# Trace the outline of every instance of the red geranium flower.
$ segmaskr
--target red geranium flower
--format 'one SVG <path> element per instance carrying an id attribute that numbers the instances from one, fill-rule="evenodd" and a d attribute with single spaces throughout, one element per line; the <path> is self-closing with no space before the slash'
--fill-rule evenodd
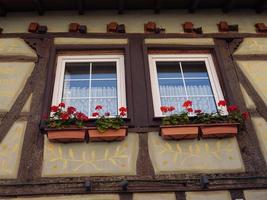
<path id="1" fill-rule="evenodd" d="M 189 112 L 193 112 L 193 109 L 191 108 L 187 108 L 188 113 Z"/>
<path id="2" fill-rule="evenodd" d="M 126 116 L 126 112 L 120 112 L 120 116 Z"/>
<path id="3" fill-rule="evenodd" d="M 171 106 L 166 109 L 170 112 L 171 112 L 175 110 L 175 107 Z"/>
<path id="4" fill-rule="evenodd" d="M 100 110 L 104 107 L 101 105 L 97 105 L 95 108 L 95 110 Z"/>
<path id="5" fill-rule="evenodd" d="M 103 115 L 108 116 L 110 116 L 110 114 L 111 113 L 107 112 Z"/>
<path id="6" fill-rule="evenodd" d="M 125 107 L 120 107 L 119 110 L 121 112 L 127 112 L 127 108 Z"/>
<path id="7" fill-rule="evenodd" d="M 69 114 L 73 114 L 76 110 L 77 109 L 71 106 L 67 108 L 68 115 Z"/>
<path id="8" fill-rule="evenodd" d="M 192 105 L 192 101 L 188 100 L 184 102 L 182 106 L 186 108 L 193 106 Z"/>
<path id="9" fill-rule="evenodd" d="M 235 111 L 239 110 L 237 109 L 239 108 L 235 105 L 230 105 L 232 106 L 228 106 L 227 110 L 230 112 Z"/>
<path id="10" fill-rule="evenodd" d="M 194 111 L 196 114 L 199 114 L 203 111 L 199 109 Z"/>
<path id="11" fill-rule="evenodd" d="M 80 112 L 76 113 L 76 118 L 81 121 L 87 121 L 89 119 L 84 113 Z"/>
<path id="12" fill-rule="evenodd" d="M 66 103 L 62 102 L 57 106 L 65 108 L 65 104 Z"/>
<path id="13" fill-rule="evenodd" d="M 51 106 L 50 110 L 51 108 L 51 112 L 57 112 L 58 110 L 58 106 Z"/>
<path id="14" fill-rule="evenodd" d="M 99 113 L 97 112 L 95 112 L 93 113 L 92 114 L 93 117 L 98 117 L 99 115 Z"/>
<path id="15" fill-rule="evenodd" d="M 161 106 L 160 108 L 163 113 L 169 112 L 168 111 L 168 107 L 166 106 Z"/>
<path id="16" fill-rule="evenodd" d="M 243 112 L 242 115 L 243 119 L 246 120 L 249 118 L 249 113 L 247 112 Z"/>
<path id="17" fill-rule="evenodd" d="M 218 106 L 226 106 L 227 102 L 225 100 L 221 100 L 218 102 Z"/>
<path id="18" fill-rule="evenodd" d="M 69 119 L 69 114 L 67 112 L 63 112 L 62 114 L 61 112 L 60 118 L 65 121 Z"/>

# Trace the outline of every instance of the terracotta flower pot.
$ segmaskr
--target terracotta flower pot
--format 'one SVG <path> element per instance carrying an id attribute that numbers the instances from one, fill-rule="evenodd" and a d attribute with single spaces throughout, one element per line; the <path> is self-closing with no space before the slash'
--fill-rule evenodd
<path id="1" fill-rule="evenodd" d="M 172 139 L 176 140 L 185 139 L 194 139 L 198 137 L 199 128 L 198 125 L 175 125 L 171 126 L 161 126 L 160 129 L 160 134 L 163 139 Z"/>
<path id="2" fill-rule="evenodd" d="M 238 132 L 238 128 L 239 124 L 237 123 L 225 123 L 221 124 L 208 124 L 202 125 L 200 126 L 201 130 L 202 137 L 205 138 L 217 138 L 232 137 L 236 136 Z"/>
<path id="3" fill-rule="evenodd" d="M 120 141 L 124 140 L 124 139 L 127 135 L 127 127 L 121 127 L 121 128 L 117 130 L 115 129 L 109 129 L 105 132 L 100 132 L 95 128 L 89 129 L 89 141 L 92 142 L 103 142 L 108 141 L 106 142 L 116 141 Z"/>
<path id="4" fill-rule="evenodd" d="M 83 142 L 85 139 L 85 130 L 80 129 L 74 130 L 67 130 L 61 129 L 59 130 L 47 130 L 47 136 L 50 142 L 60 142 L 64 143 L 75 142 Z"/>

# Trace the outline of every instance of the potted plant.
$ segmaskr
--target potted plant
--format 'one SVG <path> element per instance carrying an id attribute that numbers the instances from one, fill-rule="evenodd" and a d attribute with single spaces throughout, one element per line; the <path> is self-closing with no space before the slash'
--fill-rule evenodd
<path id="1" fill-rule="evenodd" d="M 45 121 L 47 128 L 45 128 L 49 141 L 54 142 L 83 142 L 85 139 L 85 135 L 87 130 L 84 127 L 84 122 L 88 121 L 88 117 L 84 114 L 75 110 L 77 109 L 71 106 L 66 108 L 65 107 L 65 103 L 61 102 L 58 106 L 51 106 L 51 113 L 49 118 Z"/>
<path id="2" fill-rule="evenodd" d="M 188 101 L 184 102 L 183 106 L 186 110 L 184 111 L 179 114 L 172 114 L 175 109 L 175 107 L 171 106 L 169 107 L 165 106 L 161 106 L 161 110 L 164 114 L 168 113 L 172 113 L 170 115 L 166 116 L 162 119 L 162 124 L 160 127 L 160 135 L 165 139 L 177 139 L 175 140 L 184 139 L 193 139 L 198 137 L 199 127 L 196 125 L 190 122 L 190 114 L 193 110 L 191 106 L 192 106 L 192 102 L 188 100 Z"/>
<path id="3" fill-rule="evenodd" d="M 197 116 L 197 122 L 203 124 L 200 126 L 201 132 L 201 136 L 204 138 L 217 138 L 232 137 L 237 135 L 239 126 L 243 124 L 244 122 L 249 116 L 248 112 L 241 113 L 237 106 L 236 105 L 232 105 L 228 106 L 227 105 L 225 100 L 222 100 L 218 102 L 219 110 L 217 113 L 198 113 Z M 222 111 L 227 109 L 228 113 L 229 114 L 224 114 L 226 113 Z"/>
<path id="4" fill-rule="evenodd" d="M 89 128 L 89 139 L 91 142 L 104 141 L 120 141 L 124 139 L 127 135 L 127 127 L 123 126 L 124 122 L 123 117 L 125 117 L 127 112 L 127 108 L 123 107 L 119 108 L 119 113 L 120 114 L 115 117 L 111 117 L 109 112 L 102 114 L 101 110 L 103 109 L 103 106 L 99 105 L 98 104 L 95 108 L 96 112 L 92 113 L 92 116 L 97 118 L 96 123 L 96 127 L 92 128 Z"/>

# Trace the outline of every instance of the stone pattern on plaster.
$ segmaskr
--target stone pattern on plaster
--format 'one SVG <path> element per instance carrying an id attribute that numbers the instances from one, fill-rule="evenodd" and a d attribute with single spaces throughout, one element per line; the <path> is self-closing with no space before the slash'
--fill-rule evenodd
<path id="1" fill-rule="evenodd" d="M 186 192 L 186 200 L 231 200 L 231 197 L 229 191 L 216 191 L 212 192 Z"/>
<path id="2" fill-rule="evenodd" d="M 176 200 L 176 198 L 175 193 L 171 192 L 165 193 L 159 193 L 155 192 L 153 193 L 149 192 L 151 193 L 134 193 L 133 196 L 133 200 Z"/>
<path id="3" fill-rule="evenodd" d="M 37 56 L 34 50 L 25 43 L 23 39 L 17 38 L 1 38 L 0 41 L 0 55 L 3 56 L 24 56 L 36 58 Z"/>
<path id="4" fill-rule="evenodd" d="M 177 45 L 214 45 L 214 40 L 211 38 L 161 38 L 163 39 L 147 38 L 149 39 L 145 39 L 145 43 L 148 44 L 160 44 Z"/>
<path id="5" fill-rule="evenodd" d="M 252 117 L 252 122 L 254 126 L 258 139 L 258 140 L 260 144 L 261 150 L 265 159 L 265 160 L 267 164 L 267 122 L 263 119 L 265 118 L 257 117 Z"/>
<path id="6" fill-rule="evenodd" d="M 76 143 L 65 144 L 55 143 L 51 143 L 45 138 L 44 155 L 42 175 L 43 177 L 62 176 L 87 176 L 91 175 L 96 176 L 129 175 L 136 175 L 136 164 L 139 145 L 138 140 L 138 134 L 129 134 L 124 141 L 120 142 L 111 142 L 80 143 L 74 144 Z"/>
<path id="7" fill-rule="evenodd" d="M 261 97 L 264 101 L 267 106 L 267 83 L 266 79 L 267 71 L 267 61 L 237 61 L 238 66 L 239 66 L 251 83 L 257 92 Z"/>
<path id="8" fill-rule="evenodd" d="M 17 178 L 18 169 L 19 169 L 20 158 L 24 137 L 25 131 L 27 123 L 26 121 L 18 121 L 13 124 L 13 125 L 3 140 L 0 144 L 0 179 L 13 179 Z"/>
<path id="9" fill-rule="evenodd" d="M 267 38 L 245 38 L 238 48 L 234 53 L 236 55 L 267 55 Z"/>
<path id="10" fill-rule="evenodd" d="M 215 173 L 238 172 L 244 172 L 244 166 L 236 139 L 237 138 L 219 139 L 212 139 L 192 140 L 170 141 L 164 140 L 155 132 L 149 133 L 149 138 L 148 142 L 149 146 L 149 152 L 152 162 L 156 174 L 181 173 Z"/>
<path id="11" fill-rule="evenodd" d="M 267 200 L 267 190 L 245 190 L 244 193 L 245 199 L 248 200 Z"/>
<path id="12" fill-rule="evenodd" d="M 116 39 L 96 38 L 73 38 L 59 37 L 54 39 L 54 43 L 58 45 L 64 45 L 68 44 L 73 45 L 86 45 L 84 44 L 93 45 L 98 45 L 102 44 L 106 45 L 119 44 L 123 45 L 128 43 L 128 40 L 126 39 Z"/>
<path id="13" fill-rule="evenodd" d="M 31 62 L 1 62 L 0 65 L 0 111 L 5 112 L 9 111 L 11 107 L 20 93 L 24 86 L 34 67 L 35 63 Z M 27 111 L 27 106 L 26 109 Z"/>

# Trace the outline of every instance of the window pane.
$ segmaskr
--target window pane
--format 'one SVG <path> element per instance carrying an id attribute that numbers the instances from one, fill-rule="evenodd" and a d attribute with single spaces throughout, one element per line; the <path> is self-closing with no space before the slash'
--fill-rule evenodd
<path id="1" fill-rule="evenodd" d="M 102 111 L 101 109 L 101 114 L 104 114 L 105 112 L 109 112 L 111 116 L 115 116 L 117 115 L 118 105 L 118 99 L 116 98 L 92 98 L 91 100 L 90 98 L 91 111 L 90 116 L 94 111 L 95 113 L 95 109 L 96 105 L 102 105 L 103 107 Z"/>
<path id="2" fill-rule="evenodd" d="M 208 75 L 205 63 L 204 61 L 192 61 L 190 62 L 182 62 L 182 67 L 184 75 L 185 78 L 196 77 L 204 77 L 208 78 Z"/>
<path id="3" fill-rule="evenodd" d="M 186 79 L 185 81 L 187 93 L 189 95 L 213 95 L 212 90 L 210 83 L 210 81 L 205 79 Z"/>
<path id="4" fill-rule="evenodd" d="M 186 101 L 186 97 L 182 97 L 178 98 L 174 97 L 162 97 L 161 100 L 161 105 L 164 106 L 173 106 L 177 109 L 176 110 L 172 112 L 174 113 L 178 113 L 182 111 L 183 111 L 183 109 L 182 104 Z"/>
<path id="5" fill-rule="evenodd" d="M 64 99 L 63 97 L 63 100 L 66 104 L 68 106 L 72 106 L 76 108 L 77 110 L 77 111 L 85 113 L 87 116 L 89 113 L 89 99 Z"/>
<path id="6" fill-rule="evenodd" d="M 193 104 L 193 109 L 199 109 L 203 111 L 204 112 L 210 113 L 212 112 L 216 112 L 217 110 L 216 105 L 214 99 L 214 97 L 213 96 L 209 97 L 190 97 L 189 95 L 189 100 L 191 100 Z"/>
<path id="7" fill-rule="evenodd" d="M 159 84 L 160 96 L 185 96 L 185 91 L 184 87 L 183 82 L 182 80 L 174 79 L 169 80 L 167 79 L 161 79 L 163 80 L 159 80 Z"/>
<path id="8" fill-rule="evenodd" d="M 63 92 L 63 98 L 78 97 L 89 97 L 89 81 L 85 80 L 86 81 L 64 81 Z"/>
<path id="9" fill-rule="evenodd" d="M 117 97 L 117 81 L 109 80 L 92 80 L 91 85 L 91 97 Z"/>
<path id="10" fill-rule="evenodd" d="M 179 62 L 156 62 L 158 78 L 180 78 L 182 77 L 180 69 Z"/>
<path id="11" fill-rule="evenodd" d="M 86 62 L 82 63 L 66 63 L 65 72 L 65 79 L 89 79 L 90 73 L 90 63 L 85 63 Z"/>
<path id="12" fill-rule="evenodd" d="M 116 62 L 95 62 L 97 63 L 92 63 L 92 79 L 101 79 L 112 78 L 116 78 Z"/>

